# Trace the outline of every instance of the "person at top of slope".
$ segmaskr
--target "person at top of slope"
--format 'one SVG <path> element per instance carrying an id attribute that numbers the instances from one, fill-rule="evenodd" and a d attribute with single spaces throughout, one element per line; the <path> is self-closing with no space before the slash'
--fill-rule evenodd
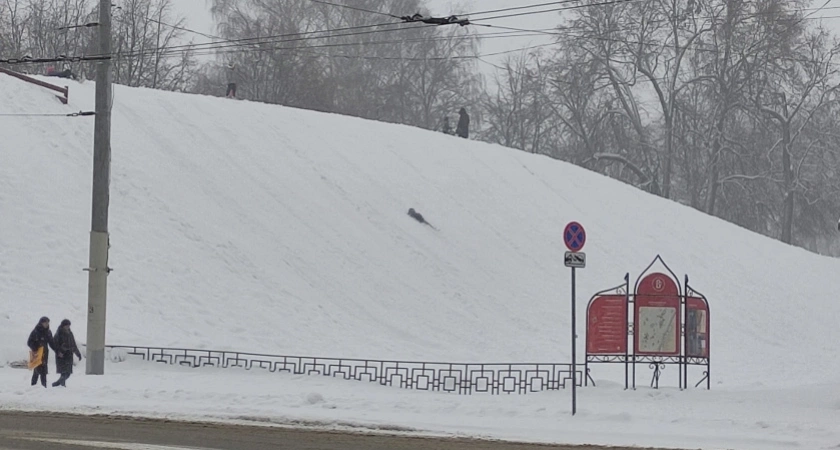
<path id="1" fill-rule="evenodd" d="M 226 67 L 225 71 L 227 83 L 226 97 L 231 98 L 236 98 L 237 85 L 238 79 L 238 73 L 236 67 L 234 63 L 229 63 Z"/>
<path id="2" fill-rule="evenodd" d="M 55 67 L 51 66 L 46 69 L 46 76 L 51 77 L 69 78 L 75 80 L 76 78 L 68 65 L 65 65 L 62 71 L 56 71 Z"/>
<path id="3" fill-rule="evenodd" d="M 48 372 L 49 347 L 56 349 L 53 336 L 51 330 L 49 329 L 50 321 L 48 317 L 42 317 L 36 326 L 30 334 L 27 343 L 28 346 L 33 353 L 42 352 L 40 359 L 35 361 L 31 361 L 30 368 L 34 369 L 30 385 L 35 386 L 40 378 L 41 385 L 46 388 L 46 380 Z"/>
<path id="4" fill-rule="evenodd" d="M 470 117 L 467 113 L 466 108 L 462 107 L 459 112 L 460 117 L 457 126 L 456 131 L 456 135 L 463 138 L 468 138 L 469 136 Z"/>
<path id="5" fill-rule="evenodd" d="M 444 116 L 443 121 L 442 132 L 445 134 L 450 135 L 454 134 L 452 128 L 450 124 L 449 118 L 448 116 Z"/>
<path id="6" fill-rule="evenodd" d="M 54 387 L 61 386 L 66 387 L 66 381 L 71 375 L 73 371 L 73 355 L 77 356 L 81 362 L 82 356 L 77 346 L 71 327 L 71 323 L 68 319 L 64 319 L 55 334 L 54 339 L 56 354 L 56 366 L 57 372 L 61 375 L 59 379 L 51 385 Z"/>

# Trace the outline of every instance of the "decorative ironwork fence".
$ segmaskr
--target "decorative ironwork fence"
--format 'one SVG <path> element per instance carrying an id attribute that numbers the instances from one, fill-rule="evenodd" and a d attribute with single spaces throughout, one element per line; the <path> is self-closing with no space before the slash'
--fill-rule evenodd
<path id="1" fill-rule="evenodd" d="M 206 367 L 256 369 L 301 375 L 321 375 L 341 378 L 347 380 L 366 381 L 406 389 L 437 391 L 466 395 L 477 393 L 500 394 L 522 394 L 565 389 L 573 380 L 582 386 L 584 373 L 578 369 L 573 377 L 571 364 L 545 363 L 447 363 L 371 360 L 269 355 L 227 351 L 128 346 L 108 346 L 109 351 L 122 350 L 129 357 L 139 357 L 146 361 L 199 368 Z"/>

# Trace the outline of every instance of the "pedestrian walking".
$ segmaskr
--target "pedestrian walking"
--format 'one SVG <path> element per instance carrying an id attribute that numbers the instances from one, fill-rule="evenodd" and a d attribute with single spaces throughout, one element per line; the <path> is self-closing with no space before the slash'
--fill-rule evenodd
<path id="1" fill-rule="evenodd" d="M 66 387 L 66 380 L 70 377 L 73 372 L 73 357 L 75 354 L 81 362 L 82 356 L 77 346 L 71 327 L 71 323 L 68 319 L 64 319 L 55 334 L 54 339 L 56 355 L 56 371 L 60 374 L 60 378 L 52 384 L 53 387 L 62 386 Z"/>
<path id="2" fill-rule="evenodd" d="M 30 334 L 27 344 L 30 349 L 33 353 L 41 353 L 40 360 L 31 361 L 29 366 L 33 368 L 33 373 L 30 385 L 35 386 L 40 379 L 41 384 L 46 388 L 47 381 L 49 352 L 49 348 L 56 348 L 51 330 L 49 329 L 50 321 L 47 316 L 41 318 L 36 326 Z"/>

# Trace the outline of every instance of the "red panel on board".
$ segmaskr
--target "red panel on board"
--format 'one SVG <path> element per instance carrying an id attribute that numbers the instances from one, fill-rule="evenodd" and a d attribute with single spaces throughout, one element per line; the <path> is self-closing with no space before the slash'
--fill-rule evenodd
<path id="1" fill-rule="evenodd" d="M 634 349 L 636 355 L 657 356 L 677 356 L 681 354 L 680 337 L 681 320 L 679 288 L 671 277 L 662 273 L 652 273 L 643 278 L 637 288 L 635 299 L 634 324 Z"/>
<path id="2" fill-rule="evenodd" d="M 686 356 L 698 358 L 708 358 L 710 353 L 710 321 L 708 307 L 707 303 L 701 298 L 695 297 L 686 297 Z"/>
<path id="3" fill-rule="evenodd" d="M 606 295 L 595 298 L 590 304 L 587 319 L 587 332 L 586 336 L 587 354 L 594 355 L 626 355 L 628 346 L 628 312 L 627 297 L 623 295 Z"/>

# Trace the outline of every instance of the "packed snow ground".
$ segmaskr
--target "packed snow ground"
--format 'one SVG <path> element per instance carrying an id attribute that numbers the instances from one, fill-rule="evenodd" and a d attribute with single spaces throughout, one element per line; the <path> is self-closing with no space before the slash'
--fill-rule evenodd
<path id="1" fill-rule="evenodd" d="M 27 370 L 0 369 L 0 410 L 53 411 L 86 414 L 111 414 L 187 420 L 246 423 L 279 426 L 301 426 L 356 431 L 493 438 L 530 442 L 549 443 L 656 446 L 665 448 L 758 450 L 835 449 L 840 442 L 840 395 L 837 384 L 784 388 L 753 388 L 735 391 L 722 390 L 681 392 L 675 389 L 625 391 L 615 383 L 600 384 L 598 388 L 580 390 L 578 415 L 569 417 L 570 391 L 520 396 L 464 396 L 397 389 L 364 382 L 348 381 L 319 376 L 301 376 L 235 369 L 194 369 L 129 362 L 107 365 L 108 377 L 72 376 L 66 389 L 29 388 Z"/>
<path id="2" fill-rule="evenodd" d="M 685 439 L 738 449 L 797 443 L 805 449 L 837 445 L 839 361 L 836 357 L 840 262 L 790 247 L 582 169 L 547 158 L 407 127 L 255 103 L 115 86 L 114 103 L 110 266 L 107 343 L 225 349 L 278 354 L 471 362 L 564 362 L 569 360 L 569 271 L 563 267 L 562 226 L 574 219 L 588 227 L 588 267 L 578 274 L 578 331 L 583 336 L 585 301 L 597 290 L 619 284 L 628 270 L 634 278 L 659 252 L 680 276 L 686 272 L 711 301 L 713 392 L 625 392 L 611 387 L 585 390 L 581 398 L 584 415 L 609 415 L 618 426 L 613 433 L 592 417 L 570 422 L 565 394 L 472 399 L 353 385 L 350 394 L 344 381 L 320 385 L 347 416 L 329 416 L 327 420 L 371 419 L 424 429 L 564 441 L 630 443 L 698 447 Z M 0 322 L 0 364 L 26 356 L 25 339 L 40 315 L 73 320 L 78 340 L 85 340 L 86 297 L 93 117 L 4 116 L 0 118 Z M 181 378 L 151 369 L 135 373 L 116 366 L 102 379 L 76 375 L 64 406 L 84 411 L 113 407 L 113 398 L 127 397 L 123 412 L 190 414 L 167 390 L 182 390 L 185 395 L 220 400 L 195 386 L 195 376 L 231 394 L 250 385 L 249 373 L 213 377 L 200 371 Z M 49 91 L 0 75 L 0 114 L 67 113 L 93 109 L 93 83 L 71 83 L 70 105 L 61 105 Z M 281 396 L 303 395 L 314 381 L 289 378 L 265 391 L 257 413 L 273 417 L 297 417 Z M 0 383 L 0 404 L 56 408 L 63 404 L 30 393 L 24 381 Z M 689 424 L 694 410 L 705 424 L 726 424 L 719 434 Z M 419 225 L 405 214 L 411 206 L 441 231 Z M 139 386 L 158 385 L 164 393 L 145 400 Z M 676 386 L 675 371 L 665 371 L 662 386 Z M 24 372 L 4 368 L 0 377 L 23 377 Z M 674 411 L 686 411 L 684 424 L 673 425 Z M 595 379 L 605 379 L 610 372 L 596 366 Z M 824 423 L 820 433 L 803 426 L 807 423 Z M 224 415 L 224 404 L 208 410 Z M 511 427 L 478 426 L 486 421 Z"/>

